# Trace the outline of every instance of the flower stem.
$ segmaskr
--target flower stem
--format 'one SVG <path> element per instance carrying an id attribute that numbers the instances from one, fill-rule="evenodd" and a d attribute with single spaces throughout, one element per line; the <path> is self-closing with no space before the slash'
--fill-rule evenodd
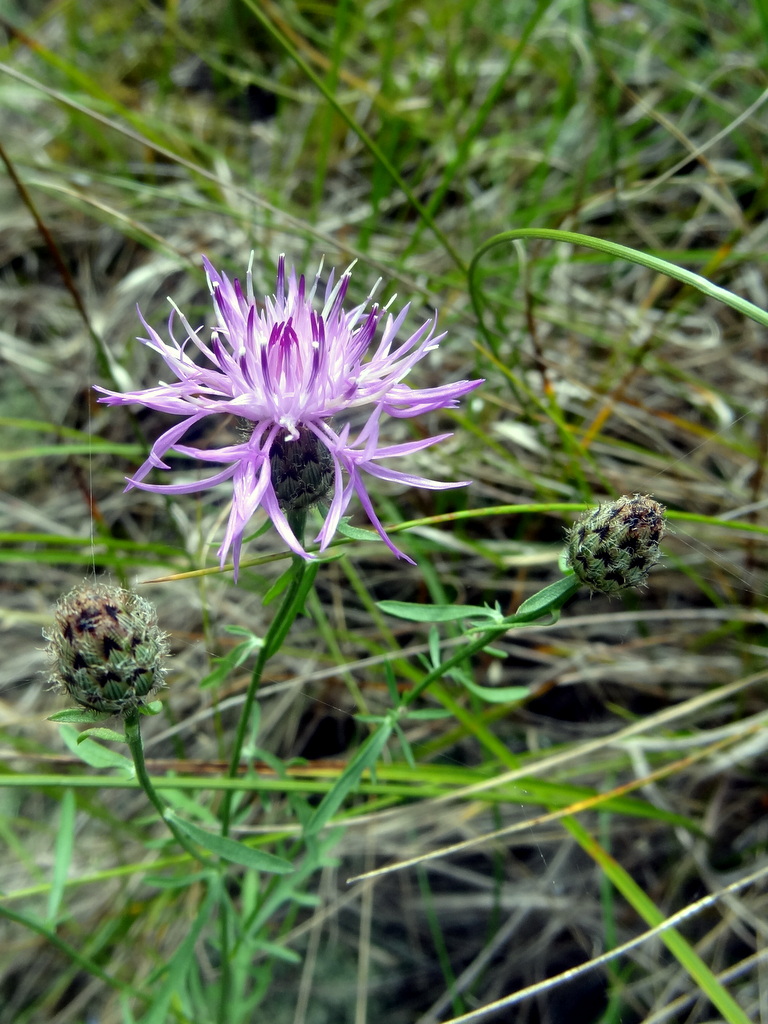
<path id="1" fill-rule="evenodd" d="M 125 738 L 133 759 L 137 778 L 143 790 L 181 847 L 197 861 L 207 867 L 213 866 L 213 862 L 194 848 L 188 839 L 176 826 L 172 819 L 167 816 L 166 808 L 154 787 L 147 771 L 140 728 L 140 715 L 138 710 L 134 709 L 125 715 L 124 722 Z"/>
<path id="2" fill-rule="evenodd" d="M 467 642 L 445 661 L 435 666 L 409 691 L 402 697 L 402 706 L 409 706 L 434 682 L 447 674 L 451 669 L 491 644 L 495 640 L 517 626 L 528 625 L 547 614 L 558 616 L 561 607 L 581 586 L 580 580 L 572 574 L 549 586 L 526 600 L 514 614 L 478 633 L 475 639 Z"/>
<path id="3" fill-rule="evenodd" d="M 184 833 L 179 830 L 172 819 L 166 813 L 167 809 L 155 789 L 146 768 L 140 725 L 140 713 L 135 709 L 126 714 L 124 720 L 125 738 L 132 756 L 137 778 L 145 793 L 181 847 L 195 860 L 205 867 L 221 870 L 213 860 L 199 853 L 194 847 Z M 231 988 L 231 968 L 228 958 L 222 962 L 220 982 L 222 994 L 228 994 Z M 229 1019 L 224 1009 L 228 1003 L 223 997 L 219 1019 L 223 1024 Z M 208 881 L 209 893 L 212 879 L 210 875 Z M 225 914 L 223 928 L 228 928 Z M 222 902 L 222 911 L 226 906 L 226 901 Z"/>
<path id="4" fill-rule="evenodd" d="M 314 582 L 320 563 L 309 562 L 296 555 L 293 565 L 293 574 L 283 598 L 282 603 L 269 628 L 255 663 L 238 724 L 228 768 L 228 778 L 234 778 L 237 774 L 254 703 L 266 663 L 280 648 L 291 626 L 303 607 L 306 597 Z M 227 790 L 223 797 L 221 815 L 221 835 L 228 836 L 231 820 L 231 809 L 235 791 Z"/>

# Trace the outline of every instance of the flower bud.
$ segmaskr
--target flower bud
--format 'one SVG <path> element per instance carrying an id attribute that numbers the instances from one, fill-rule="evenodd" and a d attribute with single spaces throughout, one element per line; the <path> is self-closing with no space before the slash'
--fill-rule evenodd
<path id="1" fill-rule="evenodd" d="M 626 588 L 641 586 L 646 582 L 650 569 L 658 561 L 658 547 L 665 531 L 664 507 L 647 495 L 636 494 L 631 497 L 626 495 L 613 502 L 604 503 L 584 513 L 583 517 L 568 531 L 566 552 L 568 564 L 581 582 L 593 590 L 607 594 L 614 594 Z"/>
<path id="2" fill-rule="evenodd" d="M 166 635 L 159 630 L 155 609 L 147 600 L 129 591 L 99 583 L 83 582 L 59 599 L 55 612 L 54 628 L 44 632 L 52 664 L 50 682 L 64 691 L 80 705 L 100 712 L 124 714 L 144 704 L 144 699 L 163 683 L 164 668 L 162 663 L 168 649 Z"/>

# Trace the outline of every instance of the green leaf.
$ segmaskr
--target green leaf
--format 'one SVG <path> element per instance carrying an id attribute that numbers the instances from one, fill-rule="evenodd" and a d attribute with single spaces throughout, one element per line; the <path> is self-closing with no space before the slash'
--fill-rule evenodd
<path id="1" fill-rule="evenodd" d="M 47 924 L 54 929 L 65 889 L 71 860 L 74 841 L 76 803 L 73 790 L 68 789 L 64 792 L 61 802 L 52 879 L 48 899 Z"/>
<path id="2" fill-rule="evenodd" d="M 102 721 L 107 717 L 104 713 L 88 709 L 72 708 L 57 712 L 47 718 L 47 720 L 58 723 L 81 724 L 91 724 Z"/>
<path id="3" fill-rule="evenodd" d="M 113 730 L 101 727 L 88 729 L 78 734 L 77 740 L 78 744 L 89 738 L 100 739 L 108 741 L 126 743 L 124 734 L 120 734 Z"/>
<path id="4" fill-rule="evenodd" d="M 400 701 L 400 697 L 398 691 L 396 677 L 392 666 L 389 662 L 384 665 L 385 678 L 388 691 L 391 702 L 395 707 Z"/>
<path id="5" fill-rule="evenodd" d="M 518 228 L 495 235 L 485 240 L 475 253 L 470 264 L 468 277 L 470 291 L 482 324 L 482 311 L 477 307 L 475 278 L 479 261 L 485 253 L 496 246 L 509 244 L 524 238 L 543 239 L 588 247 L 603 253 L 614 259 L 622 259 L 645 267 L 656 273 L 668 276 L 698 290 L 702 293 L 727 305 L 764 326 L 768 326 L 768 312 L 736 294 L 687 269 L 655 256 L 608 240 L 565 230 L 535 227 L 531 228 Z"/>
<path id="6" fill-rule="evenodd" d="M 319 831 L 331 818 L 342 804 L 348 794 L 355 789 L 364 771 L 368 768 L 373 770 L 379 755 L 387 743 L 392 730 L 392 723 L 388 720 L 365 740 L 309 819 L 304 828 L 305 834 L 312 835 Z"/>
<path id="7" fill-rule="evenodd" d="M 565 602 L 569 598 L 582 586 L 575 576 L 571 575 L 558 580 L 530 597 L 521 604 L 514 616 L 510 617 L 510 625 L 523 620 L 532 620 L 540 617 L 549 612 L 556 614 Z"/>
<path id="8" fill-rule="evenodd" d="M 58 458 L 76 455 L 94 456 L 96 447 L 94 442 L 90 441 L 82 444 L 54 444 L 50 445 L 40 444 L 36 445 L 32 448 L 15 447 L 11 450 L 0 451 L 0 462 L 6 462 L 31 458 L 53 457 Z M 102 445 L 98 445 L 98 453 L 108 452 L 114 455 L 120 455 L 132 460 L 141 457 L 142 452 L 136 445 L 113 444 L 108 447 Z"/>
<path id="9" fill-rule="evenodd" d="M 171 876 L 163 876 L 148 874 L 143 875 L 142 880 L 144 884 L 163 890 L 173 890 L 186 889 L 210 878 L 210 872 L 206 871 L 194 872 L 182 871 L 180 874 Z"/>
<path id="10" fill-rule="evenodd" d="M 373 542 L 380 541 L 378 534 L 372 531 L 351 526 L 347 519 L 342 519 L 337 527 L 337 532 L 350 539 L 366 542 Z"/>
<path id="11" fill-rule="evenodd" d="M 224 627 L 224 631 L 229 634 L 235 636 L 241 636 L 254 642 L 257 646 L 261 646 L 262 642 L 261 638 L 256 636 L 249 628 L 235 624 L 231 624 Z"/>
<path id="12" fill-rule="evenodd" d="M 412 710 L 409 708 L 406 713 L 401 716 L 401 720 L 404 719 L 408 721 L 430 721 L 442 719 L 453 718 L 453 714 L 450 710 L 442 709 L 431 709 L 429 708 Z"/>
<path id="13" fill-rule="evenodd" d="M 597 843 L 578 819 L 568 816 L 562 819 L 562 824 L 581 846 L 602 869 L 609 880 L 650 927 L 656 927 L 665 923 L 665 915 L 631 876 L 601 845 Z M 750 1024 L 750 1019 L 742 1009 L 688 941 L 673 927 L 660 932 L 659 938 L 678 962 L 688 973 L 700 990 L 722 1014 L 723 1019 L 733 1024 Z"/>
<path id="14" fill-rule="evenodd" d="M 530 696 L 531 690 L 527 687 L 517 687 L 513 686 L 501 687 L 489 687 L 478 685 L 463 675 L 459 678 L 460 684 L 480 699 L 488 703 L 499 704 L 522 701 Z"/>
<path id="15" fill-rule="evenodd" d="M 448 622 L 471 618 L 491 619 L 497 621 L 501 621 L 501 616 L 498 610 L 485 606 L 427 605 L 416 603 L 386 600 L 377 602 L 377 606 L 384 612 L 393 616 L 417 622 Z"/>
<path id="16" fill-rule="evenodd" d="M 296 570 L 295 566 L 292 562 L 287 569 L 280 575 L 262 597 L 262 604 L 265 608 L 279 596 L 284 593 L 295 576 Z"/>
<path id="17" fill-rule="evenodd" d="M 259 939 L 256 944 L 257 948 L 261 951 L 268 954 L 271 958 L 275 958 L 293 964 L 299 964 L 303 962 L 303 958 L 293 950 L 285 946 L 272 942 L 263 939 Z"/>
<path id="18" fill-rule="evenodd" d="M 139 714 L 147 716 L 154 716 L 160 713 L 163 708 L 163 703 L 157 699 L 146 704 L 139 705 L 137 709 Z"/>
<path id="19" fill-rule="evenodd" d="M 191 794 L 183 790 L 172 789 L 163 787 L 163 794 L 165 801 L 174 811 L 185 815 L 195 821 L 199 822 L 204 826 L 209 826 L 213 828 L 218 828 L 220 823 L 212 809 L 206 804 L 199 800 L 198 794 Z M 165 779 L 170 782 L 171 776 L 166 775 Z"/>
<path id="20" fill-rule="evenodd" d="M 226 860 L 256 870 L 276 874 L 291 874 L 295 869 L 289 861 L 264 851 L 252 848 L 234 840 L 205 830 L 179 817 L 169 809 L 165 815 L 172 819 L 178 828 L 204 849 Z"/>
<path id="21" fill-rule="evenodd" d="M 247 660 L 250 655 L 260 649 L 263 645 L 263 639 L 249 632 L 247 639 L 237 645 L 225 656 L 213 659 L 214 669 L 200 681 L 200 687 L 205 688 L 223 683 L 233 670 L 239 667 Z M 227 632 L 235 632 L 230 627 Z"/>
<path id="22" fill-rule="evenodd" d="M 92 767 L 99 768 L 115 768 L 132 777 L 136 774 L 133 763 L 130 759 L 119 753 L 103 746 L 88 737 L 80 744 L 79 739 L 79 733 L 69 725 L 62 725 L 60 733 L 70 751 Z"/>

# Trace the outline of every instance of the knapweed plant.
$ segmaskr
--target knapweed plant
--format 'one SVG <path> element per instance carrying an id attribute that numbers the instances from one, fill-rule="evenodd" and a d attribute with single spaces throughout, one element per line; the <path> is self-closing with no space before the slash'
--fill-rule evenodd
<path id="1" fill-rule="evenodd" d="M 411 455 L 448 437 L 441 435 L 395 445 L 379 443 L 382 416 L 407 418 L 451 406 L 483 381 L 462 381 L 427 389 L 411 389 L 404 381 L 410 369 L 445 336 L 434 336 L 434 320 L 428 321 L 404 342 L 395 343 L 409 306 L 394 318 L 374 305 L 366 314 L 364 304 L 344 311 L 349 271 L 335 284 L 331 271 L 320 310 L 313 308 L 320 275 L 309 289 L 292 268 L 286 281 L 284 256 L 279 257 L 276 294 L 257 304 L 249 268 L 245 290 L 203 260 L 217 321 L 208 340 L 175 306 L 169 322 L 170 344 L 144 321 L 150 337 L 142 341 L 160 354 L 178 381 L 120 394 L 98 387 L 106 404 L 143 404 L 157 411 L 184 416 L 181 422 L 163 433 L 127 487 L 182 495 L 233 480 L 233 494 L 227 532 L 219 551 L 222 566 L 233 547 L 236 580 L 243 537 L 254 513 L 262 506 L 296 559 L 282 604 L 259 651 L 236 732 L 228 769 L 230 778 L 236 777 L 264 664 L 282 645 L 313 584 L 318 564 L 308 574 L 303 535 L 307 510 L 331 495 L 318 539 L 321 553 L 328 546 L 354 492 L 392 554 L 413 561 L 392 543 L 371 504 L 361 471 L 391 481 L 435 489 L 459 486 L 380 466 L 380 460 Z M 303 826 L 308 835 L 324 827 L 367 769 L 372 769 L 393 731 L 408 750 L 402 724 L 413 702 L 433 683 L 455 671 L 471 691 L 495 703 L 526 698 L 527 688 L 476 688 L 457 667 L 512 628 L 554 615 L 582 583 L 605 594 L 644 584 L 657 555 L 664 528 L 662 505 L 638 495 L 599 508 L 571 530 L 567 563 L 573 573 L 523 603 L 513 617 L 491 608 L 421 606 L 385 600 L 379 606 L 390 614 L 419 621 L 465 621 L 470 643 L 445 661 L 433 642 L 433 665 L 418 685 L 394 701 L 394 708 L 384 716 L 362 718 L 378 725 L 349 767 Z M 49 638 L 54 665 L 52 680 L 86 710 L 122 714 L 139 778 L 155 806 L 161 806 L 144 767 L 139 715 L 145 697 L 162 682 L 165 639 L 160 637 L 150 604 L 131 592 L 87 583 L 61 600 Z M 202 419 L 214 415 L 238 418 L 244 441 L 210 450 L 181 444 L 181 437 Z M 146 480 L 152 469 L 168 470 L 168 451 L 228 465 L 223 471 L 202 481 L 155 484 Z M 228 839 L 233 801 L 229 790 L 222 801 L 222 837 L 213 844 L 216 853 L 236 853 Z M 361 409 L 365 420 L 351 441 L 349 416 Z M 174 313 L 187 334 L 181 343 L 173 337 Z M 191 344 L 202 356 L 201 366 L 187 350 Z"/>
<path id="2" fill-rule="evenodd" d="M 159 353 L 178 380 L 127 393 L 106 392 L 106 404 L 140 404 L 184 419 L 163 433 L 128 486 L 182 495 L 233 479 L 230 519 L 219 553 L 222 566 L 232 547 L 236 579 L 244 534 L 255 511 L 262 506 L 295 557 L 294 567 L 281 605 L 258 653 L 235 735 L 228 775 L 235 781 L 266 661 L 278 650 L 307 599 L 319 565 L 308 572 L 303 537 L 307 509 L 331 496 L 318 539 L 321 553 L 328 545 L 355 492 L 370 520 L 394 555 L 407 558 L 390 540 L 371 503 L 361 472 L 396 482 L 436 489 L 459 486 L 380 466 L 380 460 L 412 454 L 445 438 L 441 435 L 395 445 L 379 442 L 381 418 L 414 416 L 449 406 L 483 382 L 463 381 L 428 389 L 411 389 L 404 381 L 411 367 L 439 343 L 431 320 L 398 346 L 395 339 L 408 311 L 407 305 L 397 317 L 358 305 L 346 313 L 343 305 L 350 279 L 346 272 L 335 286 L 331 272 L 320 311 L 313 307 L 319 279 L 310 287 L 291 269 L 286 286 L 285 259 L 279 257 L 276 295 L 256 304 L 249 271 L 245 290 L 204 262 L 217 320 L 209 341 L 174 307 L 186 334 L 182 342 L 173 339 L 165 343 L 148 324 L 146 344 Z M 464 622 L 467 643 L 446 657 L 433 626 L 427 670 L 418 684 L 401 696 L 390 686 L 393 707 L 386 714 L 358 716 L 374 730 L 316 808 L 302 819 L 303 838 L 312 845 L 368 771 L 373 772 L 393 733 L 410 761 L 414 759 L 402 725 L 409 719 L 427 721 L 443 714 L 411 706 L 431 686 L 451 677 L 490 704 L 527 699 L 527 688 L 477 686 L 465 671 L 470 659 L 511 630 L 545 618 L 555 621 L 562 606 L 582 584 L 606 594 L 645 584 L 664 531 L 664 507 L 639 494 L 597 508 L 571 530 L 566 562 L 572 573 L 524 602 L 512 617 L 496 609 L 380 602 L 382 611 L 418 622 Z M 137 656 L 148 650 L 146 603 L 128 593 L 96 587 L 66 598 L 51 636 L 58 678 L 74 700 L 89 710 L 121 712 L 138 780 L 178 841 L 208 871 L 211 899 L 221 894 L 215 862 L 279 875 L 291 871 L 291 860 L 248 849 L 230 838 L 234 790 L 226 790 L 221 806 L 219 834 L 209 833 L 164 806 L 146 770 L 138 714 L 143 697 L 159 682 L 162 670 Z M 244 440 L 211 450 L 180 444 L 184 433 L 210 415 L 237 416 Z M 167 470 L 168 451 L 227 465 L 223 471 L 202 481 L 156 484 L 145 480 L 152 469 Z M 349 416 L 360 409 L 365 420 L 352 441 Z M 123 625 L 129 606 L 142 613 L 142 623 Z M 187 351 L 190 345 L 202 355 L 202 366 Z M 229 939 L 222 935 L 222 951 L 229 959 Z"/>
<path id="3" fill-rule="evenodd" d="M 0 579 L 0 1024 L 417 1024 L 552 1020 L 743 1023 L 768 1020 L 766 777 L 767 295 L 765 268 L 768 37 L 765 4 L 609 4 L 590 1 L 403 3 L 36 1 L 5 4 L 0 59 L 1 214 Z"/>
<path id="4" fill-rule="evenodd" d="M 269 909 L 300 895 L 295 885 L 329 863 L 333 820 L 369 775 L 374 780 L 392 739 L 414 770 L 417 762 L 405 728 L 460 712 L 444 685 L 450 681 L 489 707 L 522 703 L 532 697 L 529 686 L 478 684 L 470 670 L 474 656 L 497 657 L 494 643 L 522 626 L 555 624 L 565 603 L 584 585 L 596 594 L 613 595 L 646 585 L 665 531 L 665 508 L 648 495 L 628 495 L 586 511 L 567 533 L 561 561 L 564 575 L 505 615 L 499 606 L 378 601 L 378 612 L 429 627 L 428 651 L 409 689 L 398 690 L 390 667 L 385 673 L 390 709 L 355 716 L 371 732 L 314 806 L 296 804 L 298 831 L 278 854 L 256 849 L 231 835 L 238 818 L 240 780 L 253 778 L 259 691 L 267 664 L 289 638 L 292 626 L 313 599 L 313 586 L 354 495 L 392 555 L 415 561 L 392 542 L 369 496 L 365 475 L 397 484 L 442 491 L 470 482 L 441 482 L 407 470 L 407 459 L 451 435 L 442 434 L 388 444 L 387 422 L 453 409 L 483 382 L 469 379 L 421 389 L 409 386 L 408 373 L 446 337 L 435 334 L 436 318 L 427 321 L 404 340 L 397 340 L 410 307 L 395 314 L 367 302 L 345 309 L 350 271 L 321 288 L 320 271 L 311 286 L 279 257 L 276 294 L 257 301 L 249 267 L 244 288 L 203 259 L 215 317 L 213 329 L 192 325 L 174 302 L 166 341 L 146 322 L 144 344 L 160 356 L 175 379 L 147 388 L 117 391 L 98 386 L 104 404 L 138 406 L 181 419 L 162 432 L 127 487 L 179 497 L 231 483 L 230 511 L 219 554 L 221 572 L 231 551 L 235 584 L 241 569 L 243 545 L 255 514 L 261 509 L 294 557 L 281 587 L 282 600 L 263 638 L 251 634 L 223 665 L 224 674 L 254 658 L 228 759 L 227 783 L 213 820 L 203 827 L 163 797 L 146 768 L 140 717 L 160 711 L 149 699 L 165 679 L 167 646 L 149 603 L 127 590 L 85 583 L 61 600 L 49 638 L 54 666 L 51 679 L 82 708 L 53 716 L 61 722 L 87 721 L 94 726 L 78 736 L 79 745 L 122 738 L 93 719 L 106 715 L 121 715 L 136 778 L 180 849 L 195 863 L 206 892 L 199 929 L 205 928 L 215 906 L 221 918 L 218 946 L 219 980 L 207 1005 L 223 1022 L 232 1019 L 227 996 L 235 986 L 244 1006 L 253 987 L 237 966 L 239 953 L 251 957 L 232 929 L 233 911 L 222 902 L 231 874 L 254 873 L 266 878 L 245 925 L 258 942 L 269 942 Z M 739 1008 L 676 931 L 664 939 L 692 975 L 709 986 L 714 1003 L 739 1021 Z M 231 443 L 184 444 L 184 435 L 213 420 L 215 435 L 232 422 L 239 437 Z M 213 475 L 197 479 L 197 468 L 171 470 L 170 456 L 225 466 Z M 304 534 L 308 513 L 316 506 L 322 518 L 315 552 L 307 550 Z M 154 482 L 154 470 L 187 477 L 176 482 Z M 576 821 L 565 826 L 582 845 L 587 838 Z M 443 707 L 416 705 L 427 693 Z M 630 880 L 622 875 L 617 883 L 631 899 Z M 392 458 L 406 461 L 406 470 L 389 467 Z M 184 332 L 180 340 L 174 334 L 177 318 Z M 356 531 L 343 527 L 353 544 Z"/>
<path id="5" fill-rule="evenodd" d="M 363 473 L 401 484 L 440 490 L 457 486 L 381 465 L 386 459 L 407 457 L 448 437 L 444 434 L 391 445 L 379 436 L 389 417 L 408 418 L 451 407 L 483 381 L 469 380 L 415 390 L 405 382 L 411 368 L 442 341 L 430 319 L 404 341 L 396 341 L 410 307 L 395 316 L 375 305 L 343 308 L 351 276 L 346 272 L 335 285 L 331 271 L 322 302 L 315 308 L 320 275 L 310 287 L 279 257 L 276 295 L 256 301 L 249 267 L 245 289 L 203 261 L 217 321 L 209 337 L 173 305 L 166 342 L 144 321 L 149 337 L 141 340 L 161 356 L 177 380 L 119 394 L 100 387 L 104 404 L 143 405 L 158 412 L 183 417 L 155 441 L 149 456 L 127 486 L 181 496 L 232 481 L 231 511 L 219 555 L 222 568 L 231 549 L 237 579 L 243 539 L 254 514 L 262 507 L 295 558 L 281 604 L 257 652 L 229 760 L 228 778 L 234 782 L 243 769 L 242 757 L 265 665 L 288 637 L 291 625 L 307 601 L 320 564 L 304 547 L 304 526 L 308 509 L 323 504 L 324 520 L 317 538 L 320 553 L 327 549 L 354 494 L 392 554 L 413 561 L 392 543 L 369 498 Z M 279 876 L 291 873 L 301 844 L 295 842 L 288 858 L 253 849 L 231 838 L 234 789 L 224 791 L 218 832 L 205 830 L 164 803 L 147 771 L 141 734 L 141 714 L 158 712 L 147 700 L 164 680 L 167 645 L 150 604 L 130 591 L 86 582 L 61 599 L 49 638 L 53 667 L 51 679 L 84 710 L 54 716 L 61 722 L 89 721 L 93 713 L 121 715 L 138 782 L 180 845 L 204 869 L 211 900 L 219 899 L 229 865 Z M 392 601 L 379 602 L 383 612 L 418 622 L 464 622 L 466 644 L 447 656 L 433 625 L 427 670 L 418 684 L 402 695 L 391 685 L 392 708 L 384 714 L 359 716 L 373 731 L 317 806 L 301 818 L 303 841 L 315 849 L 316 838 L 359 785 L 365 771 L 373 772 L 393 734 L 411 763 L 414 759 L 403 727 L 408 720 L 428 721 L 444 713 L 412 706 L 429 687 L 451 677 L 489 704 L 526 699 L 527 688 L 476 686 L 465 671 L 471 659 L 509 631 L 546 617 L 555 622 L 563 603 L 583 584 L 607 594 L 645 583 L 663 533 L 663 507 L 638 495 L 599 508 L 571 530 L 566 561 L 573 572 L 523 603 L 512 617 L 493 607 L 424 606 Z M 237 420 L 241 441 L 212 448 L 182 444 L 184 435 L 202 421 L 214 416 Z M 173 483 L 153 483 L 152 470 L 168 471 L 168 452 L 226 466 L 211 478 Z M 80 735 L 79 742 L 119 738 L 98 725 Z M 229 963 L 231 938 L 222 934 L 222 954 Z M 176 316 L 185 331 L 181 342 L 172 334 Z M 220 994 L 232 983 L 223 976 Z"/>

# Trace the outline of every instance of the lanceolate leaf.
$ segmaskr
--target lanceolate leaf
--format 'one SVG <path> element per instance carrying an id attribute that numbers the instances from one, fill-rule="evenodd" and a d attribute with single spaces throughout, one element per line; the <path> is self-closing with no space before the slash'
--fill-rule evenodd
<path id="1" fill-rule="evenodd" d="M 498 610 L 483 606 L 429 605 L 416 603 L 386 600 L 378 603 L 378 607 L 387 614 L 412 621 L 419 622 L 449 622 L 467 619 L 483 619 L 502 620 Z"/>
<path id="2" fill-rule="evenodd" d="M 260 871 L 276 874 L 287 874 L 294 871 L 294 867 L 289 861 L 267 852 L 252 848 L 235 840 L 205 830 L 175 815 L 172 811 L 167 811 L 167 817 L 172 818 L 175 825 L 198 845 L 225 860 Z"/>
<path id="3" fill-rule="evenodd" d="M 305 832 L 311 835 L 320 830 L 331 818 L 342 804 L 347 795 L 355 789 L 364 771 L 368 768 L 372 769 L 388 740 L 392 730 L 392 724 L 386 720 L 362 745 L 311 816 L 305 827 Z"/>

